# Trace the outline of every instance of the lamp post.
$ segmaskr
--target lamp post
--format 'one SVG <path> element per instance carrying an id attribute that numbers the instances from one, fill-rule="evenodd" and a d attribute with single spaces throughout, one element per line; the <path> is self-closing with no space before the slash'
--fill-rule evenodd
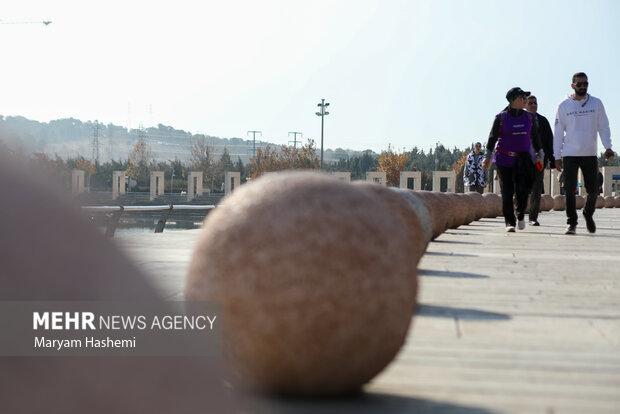
<path id="1" fill-rule="evenodd" d="M 325 108 L 330 105 L 329 103 L 325 103 L 325 99 L 321 99 L 321 103 L 316 104 L 321 108 L 321 112 L 316 112 L 316 115 L 321 117 L 321 148 L 320 167 L 321 171 L 323 168 L 323 158 L 324 128 L 324 116 L 329 115 L 329 112 L 325 111 Z"/>

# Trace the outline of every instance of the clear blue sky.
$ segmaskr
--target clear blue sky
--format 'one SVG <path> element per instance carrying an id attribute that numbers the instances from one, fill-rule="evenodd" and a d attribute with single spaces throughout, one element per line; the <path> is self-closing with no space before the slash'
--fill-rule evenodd
<path id="1" fill-rule="evenodd" d="M 591 94 L 602 99 L 610 119 L 614 149 L 619 150 L 620 112 L 620 1 L 536 1 L 368 0 L 298 1 L 294 0 L 119 1 L 22 1 L 0 6 L 1 21 L 53 20 L 52 25 L 0 25 L 2 49 L 0 108 L 1 115 L 20 115 L 40 121 L 68 117 L 134 127 L 162 123 L 179 129 L 223 137 L 245 137 L 248 130 L 263 130 L 263 139 L 282 144 L 288 142 L 288 131 L 302 131 L 305 137 L 320 141 L 320 119 L 314 114 L 322 97 L 331 103 L 325 125 L 325 148 L 386 150 L 390 143 L 394 148 L 433 148 L 436 142 L 463 148 L 476 140 L 486 140 L 494 115 L 506 105 L 505 92 L 514 85 L 533 92 L 539 99 L 539 111 L 553 122 L 557 105 L 570 91 L 571 74 L 584 70 L 589 76 Z"/>

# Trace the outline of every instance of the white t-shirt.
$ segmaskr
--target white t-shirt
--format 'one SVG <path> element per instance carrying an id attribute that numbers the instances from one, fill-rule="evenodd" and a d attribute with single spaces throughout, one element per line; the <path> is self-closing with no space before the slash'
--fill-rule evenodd
<path id="1" fill-rule="evenodd" d="M 586 98 L 577 101 L 573 96 L 569 96 L 563 101 L 559 105 L 555 120 L 554 135 L 554 156 L 557 160 L 567 156 L 598 156 L 597 149 L 597 132 L 605 149 L 611 149 L 610 129 L 608 120 L 601 100 L 586 93 Z"/>

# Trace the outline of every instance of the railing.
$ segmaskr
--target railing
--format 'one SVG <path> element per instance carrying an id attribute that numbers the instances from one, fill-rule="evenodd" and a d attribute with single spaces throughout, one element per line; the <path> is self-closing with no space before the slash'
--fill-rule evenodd
<path id="1" fill-rule="evenodd" d="M 89 213 L 112 213 L 105 232 L 106 237 L 113 237 L 121 217 L 124 212 L 136 212 L 159 211 L 163 211 L 155 228 L 155 233 L 161 233 L 163 230 L 170 215 L 173 210 L 207 210 L 214 209 L 216 205 L 158 205 L 154 206 L 83 206 L 82 209 Z"/>

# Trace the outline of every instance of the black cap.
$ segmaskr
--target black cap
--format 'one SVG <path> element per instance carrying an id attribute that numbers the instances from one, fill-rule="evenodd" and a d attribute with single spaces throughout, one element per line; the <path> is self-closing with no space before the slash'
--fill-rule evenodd
<path id="1" fill-rule="evenodd" d="M 525 91 L 523 90 L 519 87 L 513 87 L 508 91 L 506 95 L 506 99 L 510 102 L 511 102 L 516 98 L 522 95 L 526 96 L 526 97 L 530 95 L 531 94 L 529 91 Z"/>

